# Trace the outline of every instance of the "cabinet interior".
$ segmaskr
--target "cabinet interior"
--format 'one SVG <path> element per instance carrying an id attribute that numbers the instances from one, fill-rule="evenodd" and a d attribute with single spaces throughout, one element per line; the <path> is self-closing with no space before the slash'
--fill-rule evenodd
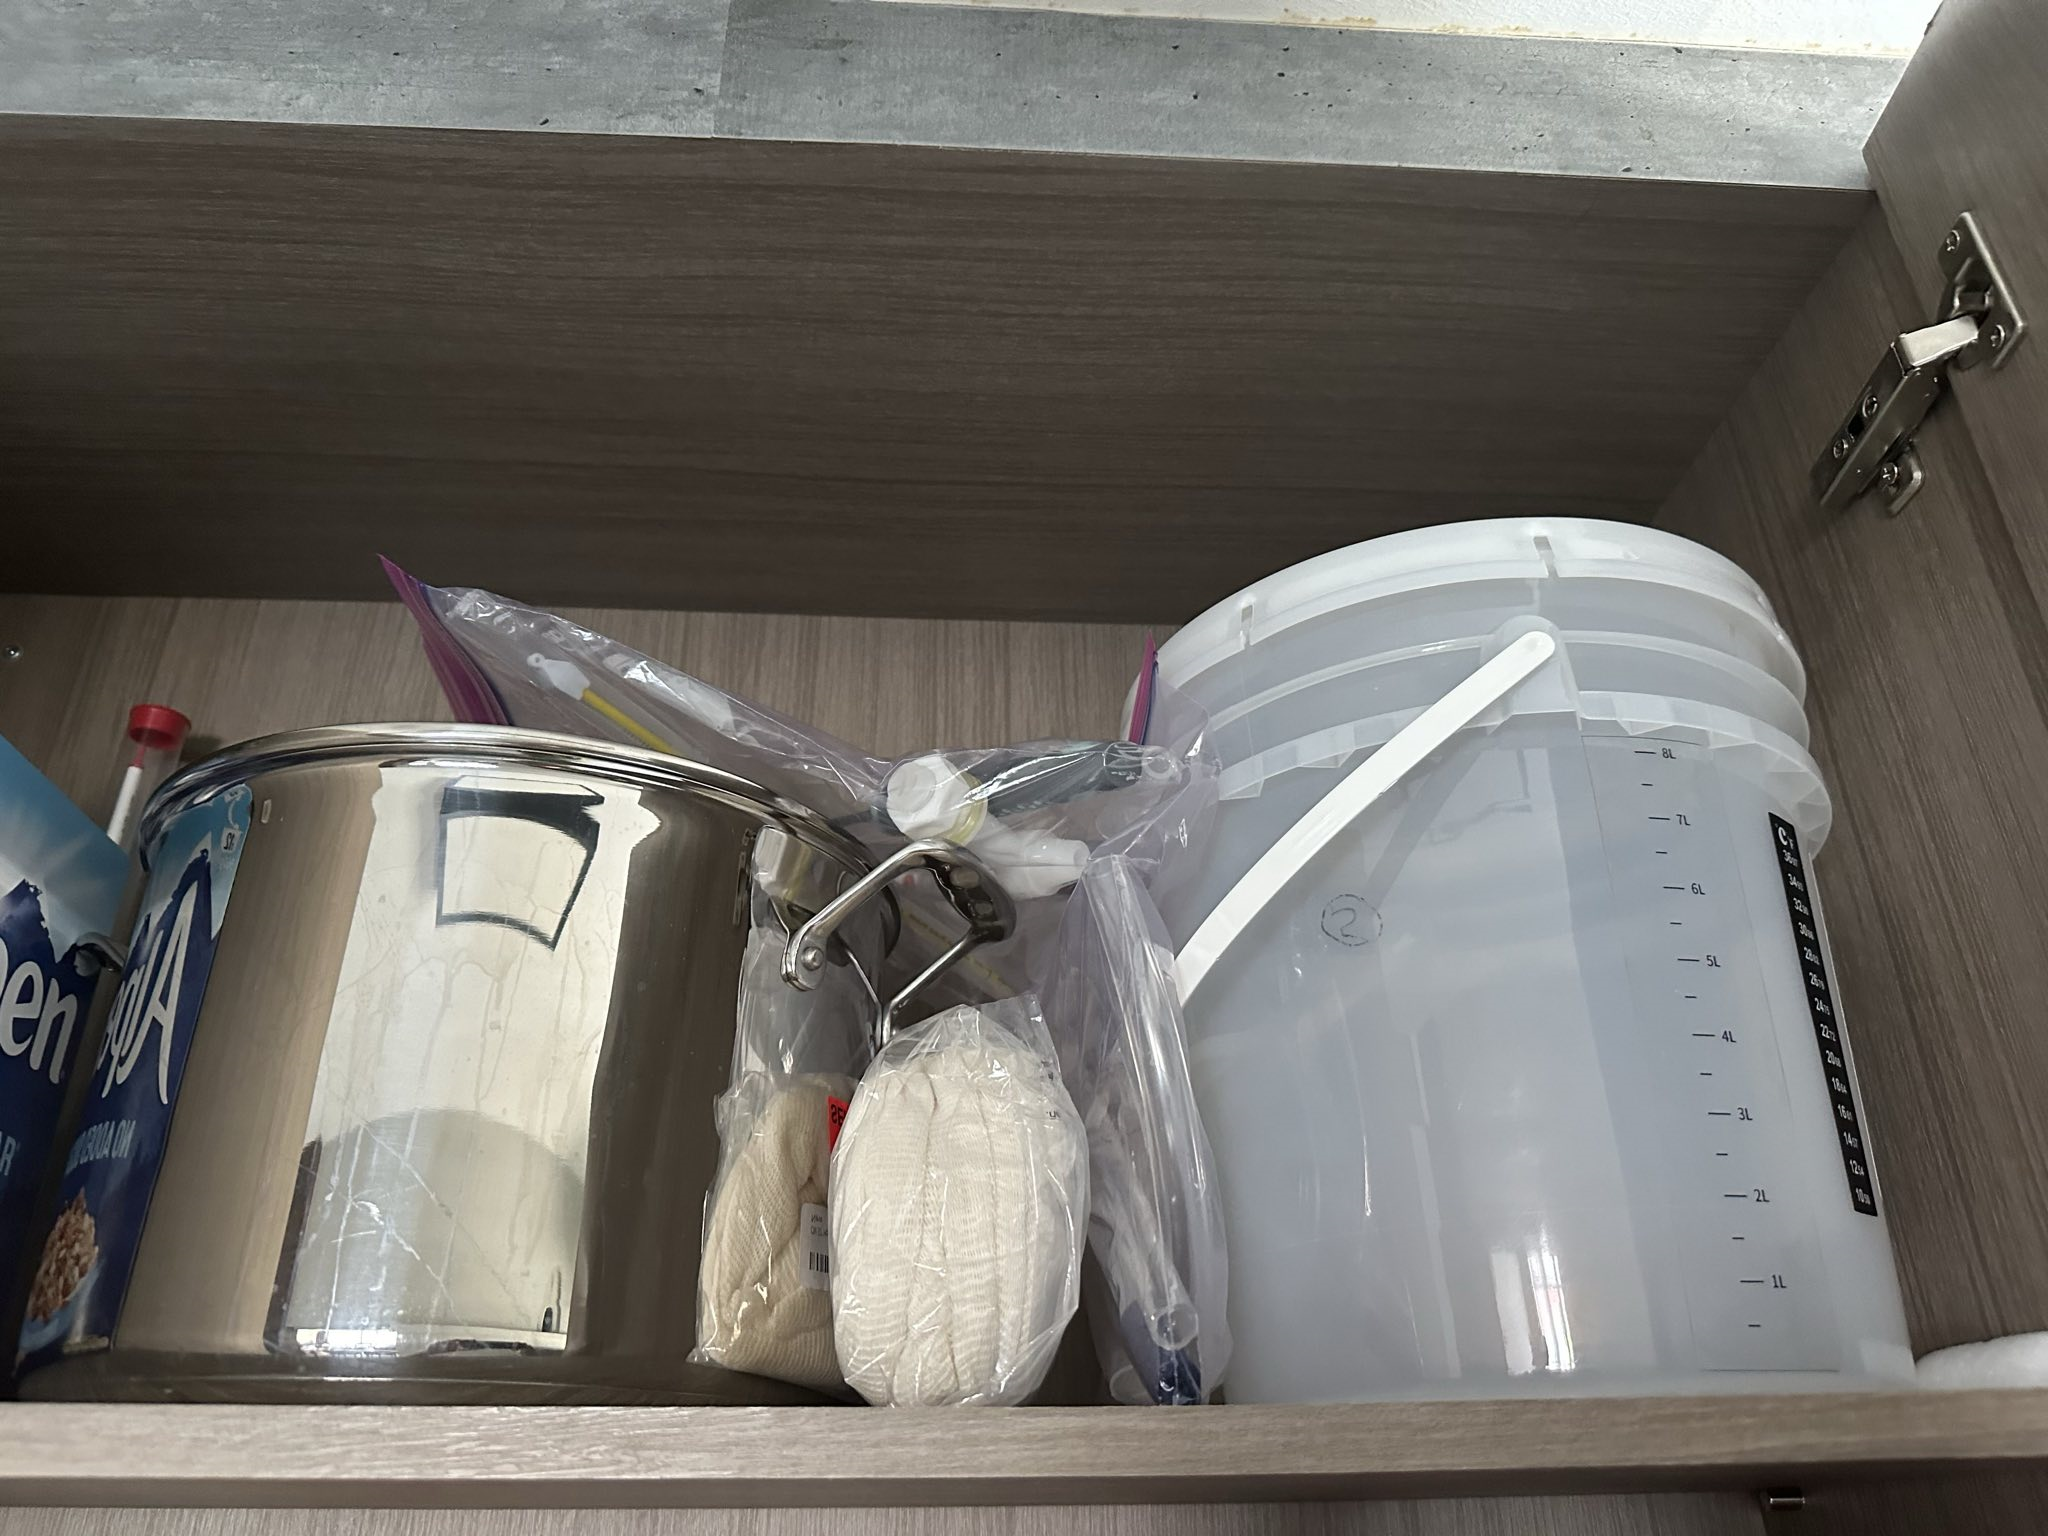
<path id="1" fill-rule="evenodd" d="M 1115 733 L 1144 635 L 1297 558 L 1403 526 L 1529 512 L 1651 520 L 1724 549 L 1762 579 L 1809 662 L 1817 750 L 1839 806 L 1819 863 L 1916 1349 L 2048 1325 L 2048 1040 L 2026 1027 L 2048 987 L 2030 915 L 2048 909 L 2048 815 L 2029 786 L 2048 745 L 2048 636 L 1961 430 L 1923 449 L 1945 485 L 1895 524 L 1813 511 L 1802 475 L 1813 441 L 1912 291 L 1867 196 L 1799 189 L 1625 186 L 1467 174 L 1176 164 L 1140 187 L 1127 163 L 812 146 L 546 144 L 517 163 L 480 135 L 301 129 L 290 150 L 242 125 L 47 123 L 4 131 L 44 152 L 9 160 L 0 333 L 21 336 L 0 376 L 0 475 L 27 518 L 0 603 L 0 730 L 90 811 L 110 800 L 121 711 L 142 697 L 176 704 L 198 722 L 193 752 L 300 724 L 446 716 L 405 611 L 378 599 L 373 553 L 538 603 L 873 749 Z M 947 1459 L 968 1463 L 982 1434 L 1037 1497 L 1159 1497 L 1176 1474 L 1246 1495 L 1754 1484 L 1816 1464 L 1844 1476 L 1905 1462 L 2024 1461 L 2048 1429 L 2048 1395 L 1870 1396 L 1226 1411 L 1159 1466 L 1156 1416 L 980 1422 Z M 751 1482 L 719 1499 L 947 1498 L 898 1447 L 866 1466 L 834 1432 L 789 1441 L 793 1483 Z M 630 1473 L 599 1501 L 663 1499 L 718 1477 L 712 1451 L 660 1473 Z M 420 1487 L 337 1470 L 317 1496 L 405 1503 Z M 94 1438 L 94 1409 L 24 1407 L 68 1445 Z M 633 1434 L 615 1410 L 580 1410 L 588 1447 Z M 68 195 L 89 169 L 107 195 Z M 818 1471 L 841 1455 L 868 1480 Z"/>
<path id="2" fill-rule="evenodd" d="M 1433 522 L 1530 513 L 1649 519 L 1870 203 L 1862 190 L 886 146 L 0 117 L 0 478 L 30 516 L 13 534 L 6 584 L 15 591 L 340 599 L 385 595 L 371 554 L 544 604 L 1176 624 L 1264 573 L 1358 539 Z"/>

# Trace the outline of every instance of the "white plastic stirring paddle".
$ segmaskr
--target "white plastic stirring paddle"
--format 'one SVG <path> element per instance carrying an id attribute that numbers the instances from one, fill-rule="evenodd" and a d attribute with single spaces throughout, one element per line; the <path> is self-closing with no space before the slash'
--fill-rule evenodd
<path id="1" fill-rule="evenodd" d="M 1558 644 L 1550 632 L 1531 631 L 1512 642 L 1391 737 L 1294 824 L 1232 888 L 1203 921 L 1176 958 L 1175 973 L 1182 1004 L 1188 1003 L 1217 963 L 1264 907 L 1277 898 L 1309 861 L 1419 765 L 1553 657 Z"/>

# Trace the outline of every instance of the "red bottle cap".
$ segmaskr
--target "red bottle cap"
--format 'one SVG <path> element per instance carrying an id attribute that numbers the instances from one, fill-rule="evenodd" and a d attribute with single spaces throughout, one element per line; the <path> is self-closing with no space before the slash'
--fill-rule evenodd
<path id="1" fill-rule="evenodd" d="M 191 722 L 184 714 L 170 707 L 157 704 L 145 703 L 134 706 L 129 713 L 128 737 L 141 747 L 175 750 L 181 746 L 191 727 Z"/>

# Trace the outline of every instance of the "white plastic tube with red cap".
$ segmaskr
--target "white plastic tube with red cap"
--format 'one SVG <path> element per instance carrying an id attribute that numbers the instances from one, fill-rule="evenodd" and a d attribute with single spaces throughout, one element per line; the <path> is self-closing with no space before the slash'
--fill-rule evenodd
<path id="1" fill-rule="evenodd" d="M 176 766 L 192 722 L 180 711 L 161 704 L 141 703 L 131 708 L 126 729 L 130 750 L 114 806 L 106 828 L 109 837 L 131 856 L 135 851 L 142 811 L 153 791 Z"/>

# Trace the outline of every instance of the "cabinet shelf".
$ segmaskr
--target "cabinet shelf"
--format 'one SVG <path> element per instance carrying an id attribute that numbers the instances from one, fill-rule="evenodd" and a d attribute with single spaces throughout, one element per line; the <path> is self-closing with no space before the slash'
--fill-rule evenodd
<path id="1" fill-rule="evenodd" d="M 0 334 L 21 334 L 0 384 L 0 482 L 20 506 L 5 581 L 0 619 L 0 731 L 86 806 L 111 802 L 114 725 L 137 698 L 179 704 L 213 742 L 338 720 L 437 718 L 444 703 L 370 555 L 558 608 L 639 648 L 880 752 L 1114 731 L 1142 637 L 1303 556 L 1391 530 L 1505 514 L 1616 517 L 1685 532 L 1732 555 L 1769 588 L 1813 679 L 1807 712 L 1838 814 L 1820 870 L 1912 1343 L 1917 1351 L 2048 1328 L 2048 1034 L 2034 1027 L 2048 980 L 2048 802 L 2039 437 L 2043 348 L 1960 381 L 1922 445 L 1929 480 L 1908 517 L 1821 513 L 1805 478 L 1886 338 L 1930 315 L 1931 249 L 1961 207 L 1993 220 L 2016 282 L 2042 290 L 2037 5 L 1993 0 L 1949 4 L 1871 148 L 1881 208 L 1859 174 L 1687 179 L 1668 113 L 1638 109 L 1651 84 L 1747 157 L 1791 145 L 1713 77 L 1759 85 L 1777 63 L 1614 48 L 1628 124 L 1606 138 L 1559 75 L 1518 65 L 1492 94 L 1430 87 L 1504 132 L 1560 111 L 1583 133 L 1510 137 L 1512 160 L 1255 163 L 1184 138 L 1225 120 L 1209 87 L 1169 112 L 1141 74 L 1091 53 L 1154 136 L 1064 144 L 1033 130 L 948 150 L 884 123 L 879 142 L 849 143 L 847 103 L 901 100 L 928 114 L 998 90 L 861 95 L 847 82 L 941 56 L 861 42 L 927 27 L 1003 28 L 1004 50 L 958 52 L 953 83 L 983 75 L 1013 94 L 1052 53 L 1023 51 L 1021 12 L 789 2 L 847 45 L 794 50 L 842 105 L 816 132 L 721 112 L 773 105 L 736 65 L 669 133 L 603 133 L 266 122 L 13 114 L 0 127 Z M 2035 1530 L 2048 1497 L 2048 1390 L 877 1413 L 843 1409 L 0 1404 L 0 1500 L 137 1511 L 19 1520 L 19 1530 L 170 1531 L 190 1520 L 148 1506 L 508 1511 L 446 1522 L 524 1536 L 556 1507 L 875 1507 L 874 1530 L 909 1524 L 888 1507 L 1540 1495 L 1527 1504 L 1367 1515 L 1373 1529 L 1875 1533 Z M 1351 131 L 1364 104 L 1425 134 L 1448 120 L 1399 89 L 1297 96 L 1294 56 L 1239 119 L 1391 155 L 1394 139 Z M 1893 66 L 1810 60 L 1816 91 L 1767 94 L 1808 145 L 1861 138 L 1818 87 Z M 1080 21 L 1185 72 L 1197 51 L 1123 18 Z M 1318 31 L 1316 57 L 1397 61 L 1398 42 Z M 450 56 L 350 40 L 380 80 Z M 1244 1521 L 1276 1533 L 1359 1523 L 1311 1510 Z M 1200 1522 L 1173 1508 L 1099 1528 L 1183 1534 Z M 931 1529 L 1016 1536 L 1015 1516 L 954 1514 Z M 1765 1515 L 1752 1493 L 1790 1483 L 1809 1495 L 1801 1516 Z M 791 41 L 755 16 L 731 33 L 762 58 Z M 1670 1517 L 1580 1496 L 1658 1490 Z M 553 70 L 548 119 L 584 128 Z M 530 103 L 492 69 L 492 110 Z M 694 1532 L 703 1516 L 604 1523 Z"/>
<path id="2" fill-rule="evenodd" d="M 2048 1390 L 1779 1396 L 1557 1399 L 1170 1410 L 1095 1408 L 976 1412 L 718 1408 L 308 1407 L 16 1404 L 0 1407 L 0 1498 L 16 1504 L 502 1507 L 893 1505 L 1310 1499 L 1735 1487 L 1926 1470 L 1999 1470 L 2048 1460 Z"/>

